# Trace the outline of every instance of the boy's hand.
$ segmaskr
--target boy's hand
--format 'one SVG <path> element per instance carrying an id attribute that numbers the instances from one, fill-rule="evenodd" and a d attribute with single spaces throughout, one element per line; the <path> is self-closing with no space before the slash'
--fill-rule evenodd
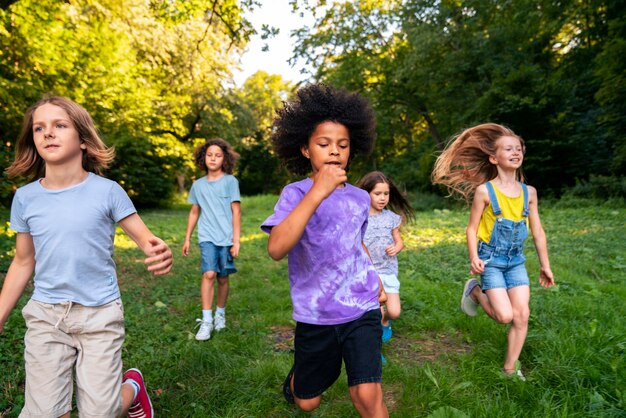
<path id="1" fill-rule="evenodd" d="M 230 253 L 233 258 L 237 258 L 239 253 L 240 245 L 240 243 L 233 243 L 233 244 L 230 249 Z"/>
<path id="2" fill-rule="evenodd" d="M 186 257 L 188 255 L 190 247 L 190 242 L 189 240 L 185 240 L 182 249 L 182 255 Z"/>
<path id="3" fill-rule="evenodd" d="M 555 284 L 554 281 L 553 274 L 550 268 L 546 266 L 546 268 L 542 267 L 540 270 L 540 274 L 539 281 L 541 286 L 545 288 L 549 288 Z"/>
<path id="4" fill-rule="evenodd" d="M 381 283 L 379 287 L 379 291 L 378 300 L 380 305 L 381 305 L 385 304 L 387 300 L 387 296 L 381 281 Z"/>
<path id="5" fill-rule="evenodd" d="M 319 192 L 325 200 L 336 188 L 348 181 L 346 171 L 338 165 L 334 164 L 324 164 L 317 173 L 313 176 L 313 188 Z"/>
<path id="6" fill-rule="evenodd" d="M 155 275 L 163 275 L 169 273 L 172 267 L 173 259 L 173 255 L 168 245 L 164 241 L 157 237 L 153 237 L 149 239 L 150 247 L 143 252 L 148 256 L 144 261 L 148 270 Z"/>

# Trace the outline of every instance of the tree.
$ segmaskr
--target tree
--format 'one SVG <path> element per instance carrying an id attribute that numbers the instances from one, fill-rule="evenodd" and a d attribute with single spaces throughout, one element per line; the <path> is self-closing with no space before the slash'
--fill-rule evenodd
<path id="1" fill-rule="evenodd" d="M 75 0 L 64 2 L 49 0 L 19 0 L 0 12 L 0 135 L 4 145 L 0 159 L 5 167 L 11 159 L 13 146 L 25 109 L 47 92 L 64 95 L 82 104 L 89 110 L 108 143 L 117 147 L 118 155 L 115 169 L 109 174 L 116 180 L 129 181 L 140 177 L 142 167 L 160 167 L 157 173 L 146 169 L 145 176 L 158 176 L 162 181 L 124 185 L 136 192 L 135 201 L 141 204 L 154 204 L 152 197 L 144 201 L 142 195 L 160 196 L 165 200 L 174 189 L 174 175 L 186 171 L 194 140 L 216 135 L 221 130 L 219 125 L 228 109 L 221 99 L 228 94 L 228 85 L 231 81 L 231 70 L 254 29 L 243 17 L 243 8 L 254 8 L 257 1 L 215 0 L 211 1 Z M 134 155 L 133 166 L 137 174 L 124 179 L 120 168 L 128 165 L 123 158 Z M 7 203 L 15 183 L 4 180 L 0 196 Z M 157 183 L 160 190 L 148 190 Z"/>

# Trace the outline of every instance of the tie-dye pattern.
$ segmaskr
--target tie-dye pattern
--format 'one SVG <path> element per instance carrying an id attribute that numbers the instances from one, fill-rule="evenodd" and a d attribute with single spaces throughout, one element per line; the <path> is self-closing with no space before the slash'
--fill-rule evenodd
<path id="1" fill-rule="evenodd" d="M 310 324 L 327 325 L 341 324 L 358 318 L 364 313 L 378 307 L 378 293 L 379 281 L 378 276 L 362 245 L 362 241 L 366 230 L 370 199 L 368 193 L 347 183 L 346 187 L 337 189 L 326 199 L 320 205 L 308 223 L 300 240 L 288 255 L 288 264 L 294 320 Z M 287 185 L 283 190 L 272 215 L 265 220 L 261 226 L 262 230 L 269 233 L 272 227 L 278 225 L 297 205 L 313 184 L 310 178 Z"/>

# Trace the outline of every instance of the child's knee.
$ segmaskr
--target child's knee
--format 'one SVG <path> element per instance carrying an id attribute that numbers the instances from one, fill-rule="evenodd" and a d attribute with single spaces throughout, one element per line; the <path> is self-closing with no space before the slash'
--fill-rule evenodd
<path id="1" fill-rule="evenodd" d="M 202 276 L 203 280 L 207 280 L 213 282 L 216 278 L 216 272 L 212 271 L 206 271 L 208 272 L 204 272 Z"/>
<path id="2" fill-rule="evenodd" d="M 517 325 L 526 325 L 528 322 L 530 315 L 530 309 L 527 307 L 516 311 L 513 316 L 512 321 Z"/>
<path id="3" fill-rule="evenodd" d="M 297 406 L 304 411 L 308 412 L 312 411 L 318 407 L 320 407 L 319 406 L 321 402 L 321 396 L 317 396 L 319 397 L 308 399 L 302 399 L 295 397 L 294 399 Z"/>
<path id="4" fill-rule="evenodd" d="M 386 316 L 388 320 L 389 319 L 394 320 L 400 317 L 401 311 L 400 305 L 396 307 L 392 307 L 391 309 L 387 308 Z"/>
<path id="5" fill-rule="evenodd" d="M 368 383 L 364 384 L 361 384 L 350 387 L 350 393 L 352 401 L 357 409 L 360 411 L 372 411 L 377 409 L 382 402 L 382 388 L 380 383 Z"/>
<path id="6" fill-rule="evenodd" d="M 495 315 L 495 319 L 498 323 L 507 324 L 512 322 L 514 318 L 513 312 L 511 311 L 496 311 L 494 315 Z"/>

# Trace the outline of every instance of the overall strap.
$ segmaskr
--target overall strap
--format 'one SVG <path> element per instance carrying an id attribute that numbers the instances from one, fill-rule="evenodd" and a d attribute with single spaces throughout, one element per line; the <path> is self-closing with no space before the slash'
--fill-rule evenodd
<path id="1" fill-rule="evenodd" d="M 487 188 L 492 207 L 493 212 L 496 217 L 501 215 L 502 212 L 498 202 L 496 194 L 493 186 L 491 182 L 491 181 L 485 184 Z"/>
<path id="2" fill-rule="evenodd" d="M 529 213 L 529 199 L 528 190 L 526 184 L 522 183 L 520 183 L 522 188 L 524 199 L 522 216 L 525 218 L 528 217 Z"/>

